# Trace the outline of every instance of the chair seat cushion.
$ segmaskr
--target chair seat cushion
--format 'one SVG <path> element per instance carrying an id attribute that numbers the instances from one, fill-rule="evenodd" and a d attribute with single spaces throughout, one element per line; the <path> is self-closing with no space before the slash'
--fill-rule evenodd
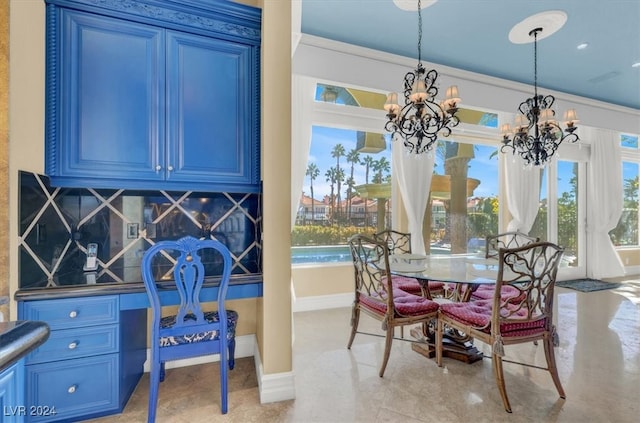
<path id="1" fill-rule="evenodd" d="M 501 297 L 503 301 L 518 302 L 522 300 L 524 294 L 520 292 L 517 288 L 509 285 L 504 285 L 501 289 Z M 483 299 L 492 300 L 494 296 L 495 286 L 491 285 L 480 285 L 476 290 L 472 292 L 471 297 L 473 299 Z"/>
<path id="2" fill-rule="evenodd" d="M 218 330 L 213 330 L 209 331 L 201 332 L 186 335 L 178 336 L 160 337 L 160 347 L 191 343 L 205 341 L 217 340 L 219 337 Z M 232 340 L 235 336 L 235 330 L 238 318 L 238 313 L 233 310 L 227 310 L 227 339 Z M 175 325 L 176 315 L 171 315 L 161 318 L 161 329 L 169 328 Z M 204 317 L 207 322 L 211 323 L 215 323 L 219 322 L 219 315 L 218 311 L 211 311 L 209 312 L 204 312 Z M 197 320 L 193 314 L 187 314 L 185 317 L 186 320 Z"/>
<path id="3" fill-rule="evenodd" d="M 392 282 L 394 287 L 415 295 L 422 295 L 421 285 L 416 278 L 409 277 L 397 275 L 392 275 Z M 429 281 L 428 286 L 430 291 L 438 291 L 444 289 L 444 283 L 436 281 Z"/>
<path id="4" fill-rule="evenodd" d="M 484 328 L 483 331 L 489 333 L 492 314 L 493 300 L 477 300 L 475 301 L 456 303 L 448 303 L 440 305 L 440 313 L 454 320 L 466 325 L 478 328 Z M 509 303 L 506 307 L 511 310 L 516 312 L 510 316 L 510 321 L 501 323 L 500 328 L 500 332 L 503 337 L 512 337 L 528 335 L 544 331 L 545 326 L 545 319 L 543 318 L 529 320 L 527 317 L 527 310 L 523 309 L 517 310 L 516 306 Z M 512 320 L 522 319 L 522 322 L 514 321 Z M 502 315 L 505 315 L 506 311 L 504 309 Z"/>
<path id="5" fill-rule="evenodd" d="M 394 304 L 397 314 L 401 316 L 415 316 L 435 312 L 439 309 L 439 304 L 422 296 L 411 294 L 400 289 L 394 288 L 393 292 Z M 360 294 L 359 298 L 361 304 L 371 310 L 383 315 L 387 313 L 386 293 L 381 293 L 375 297 Z"/>

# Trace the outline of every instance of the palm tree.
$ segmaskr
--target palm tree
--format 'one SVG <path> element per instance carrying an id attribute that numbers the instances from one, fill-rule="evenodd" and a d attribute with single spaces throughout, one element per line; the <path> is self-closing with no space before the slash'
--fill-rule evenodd
<path id="1" fill-rule="evenodd" d="M 383 172 L 389 173 L 390 169 L 390 163 L 385 157 L 381 157 L 380 159 L 374 162 L 373 166 L 373 170 L 376 172 L 373 178 L 372 182 L 378 184 L 383 183 L 384 179 Z"/>
<path id="2" fill-rule="evenodd" d="M 353 177 L 349 177 L 345 182 L 348 188 L 347 191 L 347 205 L 348 211 L 347 209 L 349 224 L 351 224 L 351 215 L 352 205 L 353 189 L 355 185 L 355 180 Z"/>
<path id="3" fill-rule="evenodd" d="M 345 155 L 345 150 L 341 143 L 337 143 L 334 147 L 331 152 L 331 156 L 336 158 L 336 176 L 339 176 L 341 170 L 339 161 L 341 157 Z M 341 202 L 341 183 L 344 178 L 336 178 L 337 188 L 337 195 L 338 213 L 340 212 Z"/>
<path id="4" fill-rule="evenodd" d="M 371 155 L 365 155 L 361 163 L 363 165 L 365 165 L 365 184 L 369 184 L 369 172 L 371 168 L 372 170 L 375 161 Z"/>
<path id="5" fill-rule="evenodd" d="M 369 171 L 373 168 L 375 161 L 371 155 L 365 155 L 361 163 L 363 165 L 365 165 L 365 184 L 369 184 Z M 364 224 L 368 227 L 368 198 L 365 198 L 365 213 L 364 220 L 365 220 Z"/>
<path id="6" fill-rule="evenodd" d="M 350 176 L 347 180 L 347 187 L 348 185 L 347 193 L 347 212 L 349 223 L 351 220 L 351 211 L 352 189 L 355 184 L 354 175 L 354 165 L 360 163 L 360 154 L 355 148 L 349 151 L 346 157 L 347 162 L 351 164 L 350 171 Z"/>
<path id="7" fill-rule="evenodd" d="M 345 180 L 345 174 L 344 169 L 340 168 L 337 168 L 336 171 L 335 176 L 336 184 L 338 188 L 337 195 L 337 213 L 336 217 L 339 218 L 343 217 L 342 208 L 340 188 L 342 184 Z"/>
<path id="8" fill-rule="evenodd" d="M 315 225 L 315 201 L 314 194 L 313 181 L 318 177 L 320 172 L 318 168 L 315 163 L 312 162 L 308 164 L 306 172 L 306 176 L 309 176 L 310 180 L 310 188 L 312 207 L 312 221 Z"/>
<path id="9" fill-rule="evenodd" d="M 330 183 L 330 208 L 331 214 L 330 218 L 330 222 L 332 225 L 335 213 L 335 199 L 334 192 L 336 181 L 337 176 L 337 172 L 335 167 L 331 167 L 330 169 L 325 172 L 326 181 Z"/>

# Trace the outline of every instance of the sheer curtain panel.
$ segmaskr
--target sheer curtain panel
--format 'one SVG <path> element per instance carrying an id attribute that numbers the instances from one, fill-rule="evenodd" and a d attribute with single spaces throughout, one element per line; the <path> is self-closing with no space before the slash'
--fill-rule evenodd
<path id="1" fill-rule="evenodd" d="M 622 213 L 623 201 L 622 170 L 622 164 L 619 135 L 615 131 L 593 128 L 586 131 L 585 139 L 591 140 L 591 154 L 588 166 L 588 195 L 587 199 L 589 206 L 587 212 L 587 276 L 595 279 L 624 276 L 624 267 L 609 236 L 609 232 L 616 227 Z"/>
<path id="2" fill-rule="evenodd" d="M 408 216 L 408 229 L 411 234 L 412 252 L 416 254 L 426 254 L 422 228 L 423 220 L 429 196 L 434 164 L 434 154 L 413 154 L 406 151 L 401 141 L 392 141 L 392 158 L 394 174 L 398 183 L 402 198 Z"/>

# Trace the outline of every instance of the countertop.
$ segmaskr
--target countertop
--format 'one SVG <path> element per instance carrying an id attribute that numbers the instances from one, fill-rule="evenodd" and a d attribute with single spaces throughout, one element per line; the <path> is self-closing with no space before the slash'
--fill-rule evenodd
<path id="1" fill-rule="evenodd" d="M 137 293 L 147 293 L 144 284 L 141 279 L 137 281 L 123 282 L 78 283 L 66 285 L 60 285 L 40 286 L 27 288 L 16 291 L 14 297 L 16 301 L 20 301 L 50 299 L 76 297 L 81 297 L 99 295 L 107 295 Z M 251 285 L 262 284 L 262 274 L 240 275 L 232 275 L 229 284 L 229 288 L 240 285 Z M 157 282 L 159 289 L 176 290 L 174 280 L 169 279 Z M 203 288 L 218 286 L 220 277 L 207 277 L 203 284 Z M 82 279 L 74 279 L 79 282 Z"/>
<path id="2" fill-rule="evenodd" d="M 2 371 L 42 344 L 48 339 L 50 331 L 49 327 L 45 322 L 37 321 L 14 321 L 10 322 L 0 322 L 0 371 Z"/>

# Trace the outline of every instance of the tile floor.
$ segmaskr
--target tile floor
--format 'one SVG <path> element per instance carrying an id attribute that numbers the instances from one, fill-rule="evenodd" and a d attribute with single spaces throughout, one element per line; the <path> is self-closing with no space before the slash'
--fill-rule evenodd
<path id="1" fill-rule="evenodd" d="M 294 363 L 296 400 L 260 405 L 253 358 L 240 358 L 230 376 L 229 414 L 220 415 L 216 363 L 168 370 L 166 381 L 161 385 L 158 422 L 404 422 L 599 422 L 640 422 L 640 277 L 618 279 L 626 284 L 614 290 L 585 293 L 562 288 L 556 289 L 558 329 L 561 343 L 556 352 L 560 377 L 567 395 L 566 401 L 559 398 L 548 372 L 505 362 L 505 379 L 513 413 L 505 413 L 494 379 L 490 358 L 470 365 L 445 358 L 444 368 L 438 368 L 433 361 L 413 352 L 409 342 L 395 341 L 384 379 L 377 374 L 383 351 L 383 338 L 358 334 L 351 350 L 346 349 L 349 331 L 350 308 L 296 313 L 294 317 L 295 327 Z M 148 375 L 146 373 L 122 415 L 94 420 L 99 423 L 146 421 Z M 541 365 L 545 364 L 542 345 L 526 345 L 506 347 L 506 358 Z M 363 315 L 361 329 L 381 333 L 377 322 Z M 486 354 L 489 348 L 478 343 Z"/>

